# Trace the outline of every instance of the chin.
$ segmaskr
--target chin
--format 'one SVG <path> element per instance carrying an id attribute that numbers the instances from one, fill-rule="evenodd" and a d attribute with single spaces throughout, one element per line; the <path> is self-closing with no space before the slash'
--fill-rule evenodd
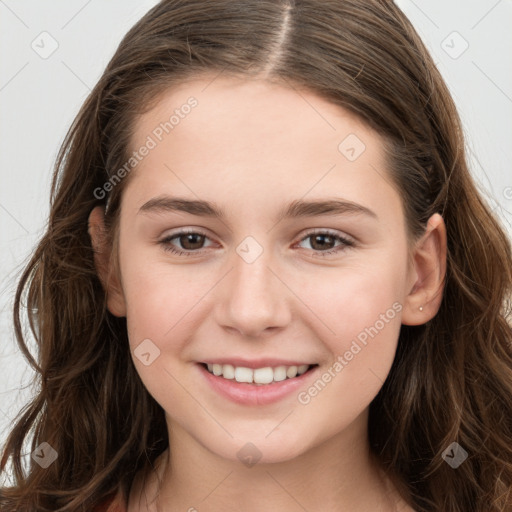
<path id="1" fill-rule="evenodd" d="M 281 436 L 277 435 L 272 441 L 264 436 L 260 438 L 254 436 L 246 436 L 232 440 L 226 446 L 222 447 L 218 445 L 206 447 L 219 456 L 233 462 L 239 462 L 248 467 L 253 467 L 254 465 L 283 463 L 295 459 L 305 452 L 306 448 L 303 444 L 299 445 L 291 436 Z"/>

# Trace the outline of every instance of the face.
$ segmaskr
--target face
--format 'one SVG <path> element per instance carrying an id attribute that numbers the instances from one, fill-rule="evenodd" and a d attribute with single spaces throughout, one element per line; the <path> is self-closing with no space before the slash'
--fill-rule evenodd
<path id="1" fill-rule="evenodd" d="M 166 412 L 168 423 L 214 453 L 235 461 L 252 442 L 263 462 L 286 461 L 364 424 L 369 405 L 383 384 L 394 358 L 401 321 L 403 303 L 415 279 L 409 263 L 405 221 L 401 199 L 386 171 L 380 137 L 348 112 L 314 94 L 256 80 L 244 81 L 230 77 L 192 81 L 168 92 L 153 109 L 138 119 L 132 143 L 140 158 L 123 193 L 119 230 L 119 264 L 123 306 L 134 363 L 146 388 Z M 294 378 L 295 366 L 309 369 Z M 259 383 L 237 382 L 254 379 Z"/>

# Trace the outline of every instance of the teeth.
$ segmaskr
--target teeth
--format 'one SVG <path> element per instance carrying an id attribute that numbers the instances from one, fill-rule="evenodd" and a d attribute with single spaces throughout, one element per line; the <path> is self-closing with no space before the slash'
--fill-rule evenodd
<path id="1" fill-rule="evenodd" d="M 235 369 L 235 373 L 234 377 L 237 382 L 246 383 L 252 383 L 253 381 L 253 375 L 254 373 L 252 369 L 241 367 L 236 367 Z"/>
<path id="2" fill-rule="evenodd" d="M 227 365 L 219 365 L 222 366 L 222 375 L 227 379 L 234 379 L 235 377 L 235 367 L 229 364 L 225 364 Z"/>
<path id="3" fill-rule="evenodd" d="M 253 378 L 255 383 L 262 384 L 268 384 L 274 381 L 274 373 L 272 367 L 264 367 L 266 368 L 255 369 L 253 372 L 254 376 Z"/>
<path id="4" fill-rule="evenodd" d="M 296 376 L 297 374 L 297 370 L 298 370 L 297 366 L 291 366 L 286 370 L 286 374 L 288 378 L 292 378 Z"/>
<path id="5" fill-rule="evenodd" d="M 293 378 L 301 375 L 307 371 L 310 365 L 290 366 L 291 367 L 281 366 L 273 368 L 269 367 L 254 369 L 243 367 L 235 367 L 229 364 L 207 364 L 208 370 L 212 374 L 231 380 L 235 380 L 241 383 L 253 383 L 257 385 L 269 384 L 273 382 L 279 382 L 289 378 Z"/>
<path id="6" fill-rule="evenodd" d="M 297 371 L 298 375 L 301 375 L 306 372 L 309 367 L 309 365 L 301 365 L 300 367 L 299 365 Z"/>
<path id="7" fill-rule="evenodd" d="M 280 366 L 275 368 L 274 369 L 274 381 L 282 381 L 286 379 L 287 378 L 286 371 L 286 367 L 284 366 Z"/>

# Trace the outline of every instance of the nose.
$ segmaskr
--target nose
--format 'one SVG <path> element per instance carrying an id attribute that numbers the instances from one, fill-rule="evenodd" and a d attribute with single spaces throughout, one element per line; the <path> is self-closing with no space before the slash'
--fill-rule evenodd
<path id="1" fill-rule="evenodd" d="M 289 323 L 291 318 L 290 299 L 292 295 L 279 275 L 279 271 L 275 263 L 270 256 L 270 251 L 264 251 L 254 262 L 248 262 L 236 252 L 233 256 L 232 263 L 232 270 L 225 276 L 217 297 L 216 319 L 219 325 L 227 330 L 235 331 L 241 336 L 249 338 L 260 337 L 283 328 Z"/>

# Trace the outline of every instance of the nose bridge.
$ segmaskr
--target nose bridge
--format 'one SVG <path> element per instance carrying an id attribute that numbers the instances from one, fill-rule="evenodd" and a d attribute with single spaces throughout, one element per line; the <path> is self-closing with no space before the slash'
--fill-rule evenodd
<path id="1" fill-rule="evenodd" d="M 286 288 L 273 273 L 275 265 L 272 248 L 265 248 L 253 237 L 246 237 L 236 248 L 232 258 L 233 270 L 227 275 L 225 302 L 222 309 L 223 314 L 220 320 L 221 324 L 234 328 L 247 335 L 253 336 L 270 327 L 282 327 L 289 319 L 288 302 L 286 296 Z"/>

